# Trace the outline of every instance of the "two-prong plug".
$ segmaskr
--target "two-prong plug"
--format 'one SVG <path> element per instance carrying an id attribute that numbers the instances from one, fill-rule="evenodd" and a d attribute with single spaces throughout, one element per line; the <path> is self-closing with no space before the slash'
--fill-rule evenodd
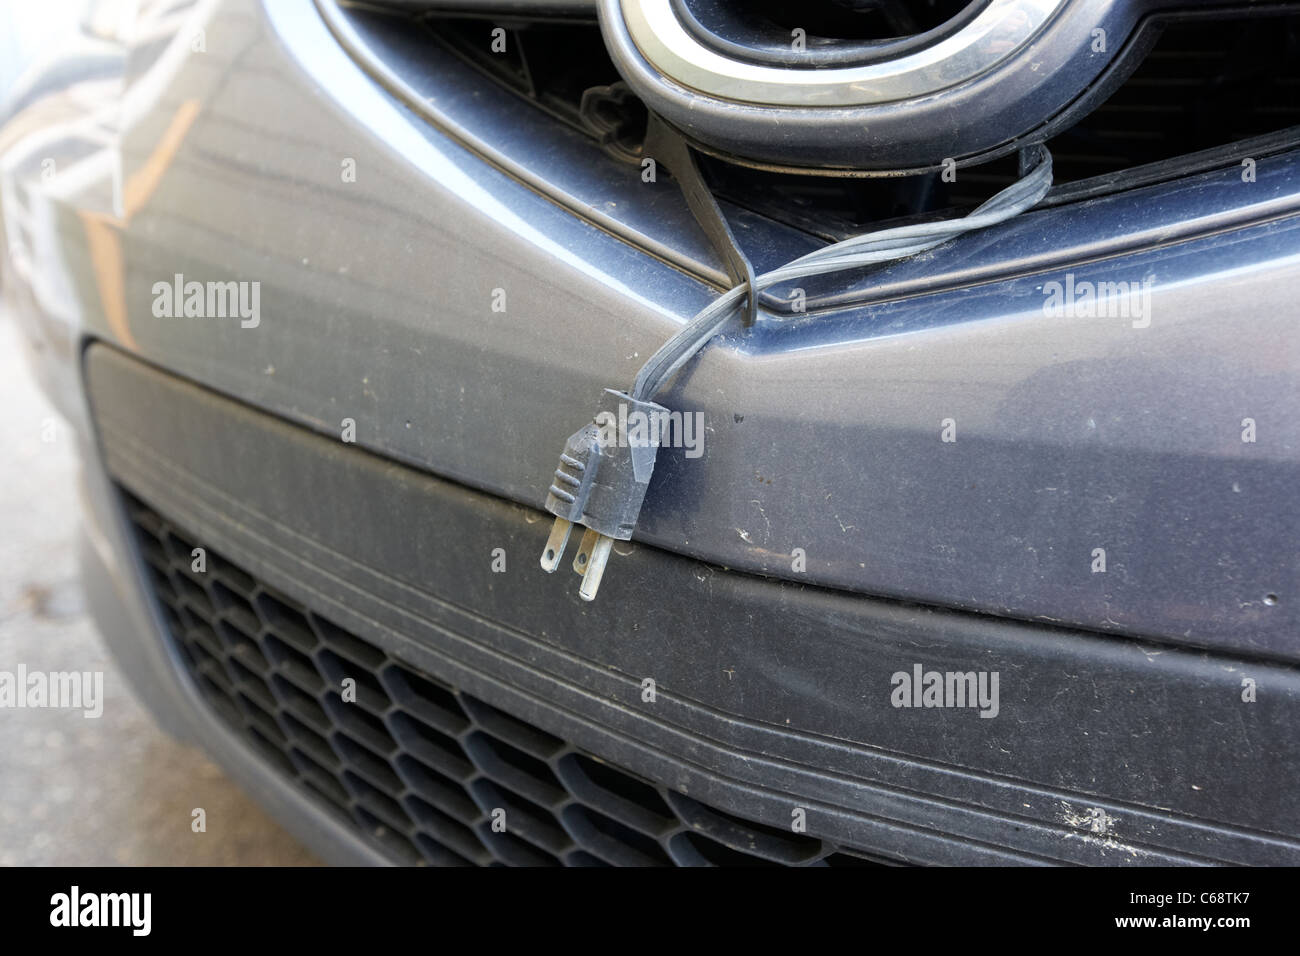
<path id="1" fill-rule="evenodd" d="M 541 567 L 549 573 L 558 568 L 574 524 L 587 528 L 572 566 L 583 578 L 578 595 L 588 601 L 595 599 L 614 540 L 630 540 L 650 481 L 668 409 L 655 403 L 637 400 L 622 392 L 606 388 L 599 411 L 593 421 L 568 438 L 549 489 L 545 508 L 556 517 L 541 558 Z"/>

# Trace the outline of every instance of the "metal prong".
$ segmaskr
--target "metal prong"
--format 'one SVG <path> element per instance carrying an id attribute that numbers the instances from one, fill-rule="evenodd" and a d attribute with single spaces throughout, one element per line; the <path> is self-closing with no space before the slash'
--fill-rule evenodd
<path id="1" fill-rule="evenodd" d="M 580 597 L 588 602 L 594 600 L 602 579 L 606 564 L 612 551 L 613 539 L 600 534 L 591 553 L 579 592 Z"/>
<path id="2" fill-rule="evenodd" d="M 587 529 L 582 539 L 572 565 L 574 572 L 580 575 L 585 575 L 588 569 L 593 550 L 600 536 L 595 530 Z"/>
<path id="3" fill-rule="evenodd" d="M 558 566 L 568 541 L 572 527 L 572 522 L 557 516 L 554 522 L 543 552 L 540 562 L 542 569 L 548 573 L 553 572 Z"/>

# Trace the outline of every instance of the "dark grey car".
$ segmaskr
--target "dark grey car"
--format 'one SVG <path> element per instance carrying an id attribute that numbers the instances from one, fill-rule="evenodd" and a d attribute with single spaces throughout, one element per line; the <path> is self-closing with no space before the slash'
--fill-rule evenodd
<path id="1" fill-rule="evenodd" d="M 0 110 L 1 279 L 44 384 L 83 442 L 86 584 L 106 640 L 162 726 L 203 746 L 302 839 L 331 861 L 483 864 L 1300 863 L 1300 346 L 1300 4 L 1210 4 L 1189 0 L 814 0 L 796 4 L 723 0 L 143 0 L 92 4 L 55 54 L 21 72 Z M 730 289 L 729 309 L 643 394 L 655 354 Z M 634 411 L 663 410 L 638 447 Z"/>

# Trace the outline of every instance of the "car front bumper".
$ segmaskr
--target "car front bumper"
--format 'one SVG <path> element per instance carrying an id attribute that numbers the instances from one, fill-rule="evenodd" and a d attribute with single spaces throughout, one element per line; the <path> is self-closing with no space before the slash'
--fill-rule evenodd
<path id="1" fill-rule="evenodd" d="M 1079 204 L 1052 207 L 879 273 L 828 314 L 776 322 L 711 346 L 664 401 L 706 416 L 706 455 L 662 454 L 634 545 L 615 556 L 595 606 L 535 567 L 546 529 L 539 510 L 558 449 L 604 387 L 626 385 L 649 354 L 712 295 L 699 243 L 673 194 L 596 181 L 582 216 L 401 89 L 376 81 L 306 0 L 196 4 L 207 42 L 199 54 L 167 42 L 123 53 L 128 107 L 107 115 L 101 171 L 87 123 L 27 114 L 44 135 L 10 142 L 3 171 L 9 292 L 23 316 L 42 379 L 84 438 L 90 520 L 86 569 L 103 626 L 138 690 L 168 727 L 203 743 L 311 844 L 336 860 L 387 860 L 383 850 L 279 777 L 203 704 L 163 626 L 120 502 L 120 488 L 330 621 L 571 745 L 742 818 L 781 828 L 802 808 L 817 838 L 901 862 L 1295 862 L 1295 790 L 1277 778 L 1295 767 L 1297 518 L 1300 379 L 1293 335 L 1298 157 L 1264 156 L 1250 184 L 1232 167 Z M 892 706 L 893 676 L 914 669 L 1000 674 L 999 714 Z M 154 287 L 180 275 L 189 280 L 260 282 L 259 323 L 156 316 Z M 1070 281 L 1152 280 L 1145 316 L 1048 315 L 1044 287 Z M 450 110 L 463 77 L 430 65 Z M 43 159 L 79 174 L 42 181 Z M 640 700 L 646 678 L 661 690 L 654 708 Z M 1243 419 L 1259 422 L 1259 441 L 1241 441 Z M 338 441 L 344 419 L 356 423 L 356 445 Z M 491 572 L 493 549 L 504 548 L 508 572 Z M 1243 677 L 1262 690 L 1245 703 Z M 1094 574 L 1098 546 L 1111 564 Z"/>

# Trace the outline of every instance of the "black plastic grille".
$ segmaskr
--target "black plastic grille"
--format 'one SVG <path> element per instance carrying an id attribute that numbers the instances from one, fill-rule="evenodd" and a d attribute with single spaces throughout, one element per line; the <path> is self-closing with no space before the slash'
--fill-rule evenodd
<path id="1" fill-rule="evenodd" d="M 1264 136 L 1279 135 L 1293 143 L 1300 120 L 1300 13 L 1295 3 L 1266 8 L 1253 17 L 1167 18 L 1152 50 L 1101 105 L 1049 139 L 1056 184 L 1092 183 L 1089 195 L 1125 188 L 1124 173 Z M 646 122 L 644 108 L 619 79 L 593 23 L 519 19 L 502 20 L 512 37 L 508 55 L 492 55 L 488 41 L 498 20 L 434 17 L 422 22 L 440 44 L 480 68 L 486 75 L 593 138 L 615 156 L 639 165 Z M 952 183 L 939 173 L 858 180 L 759 169 L 708 155 L 700 159 L 711 189 L 727 203 L 830 240 L 839 240 L 895 220 L 976 206 L 1019 177 L 1015 155 L 964 168 Z M 965 4 L 940 0 L 926 5 L 889 3 L 837 3 L 828 0 L 810 6 L 772 3 L 738 5 L 746 17 L 761 17 L 762 10 L 793 9 L 791 22 L 810 29 L 815 8 L 836 9 L 851 20 L 875 21 L 863 11 L 895 23 L 903 12 L 945 20 Z M 1240 157 L 1215 158 L 1205 168 L 1238 164 Z"/>
<path id="2" fill-rule="evenodd" d="M 398 863 L 445 865 L 874 865 L 886 862 L 847 852 L 822 840 L 742 819 L 615 767 L 404 662 L 325 619 L 205 548 L 205 570 L 194 571 L 195 540 L 129 494 L 123 493 L 153 591 L 191 676 L 214 711 L 286 776 L 350 822 Z M 345 702 L 341 692 L 346 678 L 356 680 L 356 701 Z M 492 825 L 504 810 L 504 832 Z"/>

